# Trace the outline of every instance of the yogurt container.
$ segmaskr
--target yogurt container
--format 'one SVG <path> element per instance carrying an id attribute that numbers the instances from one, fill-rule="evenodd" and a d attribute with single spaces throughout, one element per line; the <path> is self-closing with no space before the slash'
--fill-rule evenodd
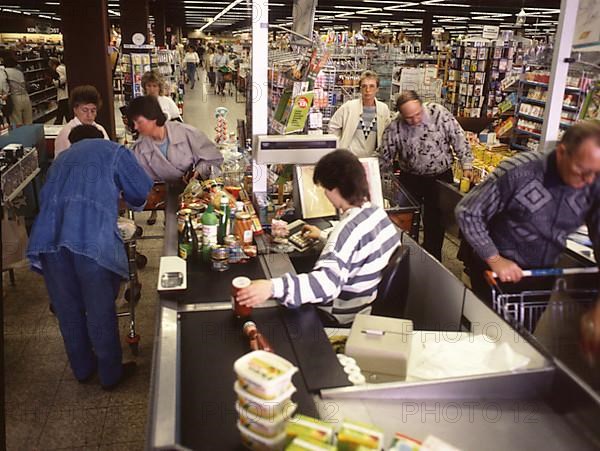
<path id="1" fill-rule="evenodd" d="M 250 431 L 263 437 L 272 438 L 284 432 L 287 423 L 289 419 L 297 409 L 297 405 L 289 400 L 288 403 L 282 411 L 276 415 L 273 415 L 268 418 L 264 418 L 245 410 L 237 401 L 235 407 L 239 415 L 239 422 Z"/>
<path id="2" fill-rule="evenodd" d="M 286 434 L 282 433 L 272 438 L 263 437 L 251 431 L 238 420 L 237 425 L 238 429 L 241 435 L 241 440 L 244 446 L 251 450 L 258 451 L 282 451 L 286 440 Z"/>
<path id="3" fill-rule="evenodd" d="M 234 367 L 241 388 L 253 395 L 266 400 L 275 400 L 288 390 L 291 383 L 291 378 L 298 368 L 285 359 L 275 354 L 261 350 L 257 350 L 249 353 L 236 360 Z"/>
<path id="4" fill-rule="evenodd" d="M 234 385 L 234 390 L 238 396 L 238 401 L 241 407 L 251 413 L 262 417 L 267 418 L 277 415 L 283 411 L 291 400 L 291 396 L 296 392 L 296 388 L 291 383 L 288 389 L 279 396 L 271 400 L 265 400 L 250 393 L 243 389 L 239 381 L 236 381 Z"/>

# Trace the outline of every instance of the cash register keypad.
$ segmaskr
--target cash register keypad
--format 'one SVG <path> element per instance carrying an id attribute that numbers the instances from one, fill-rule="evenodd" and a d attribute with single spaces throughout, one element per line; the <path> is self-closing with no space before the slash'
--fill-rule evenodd
<path id="1" fill-rule="evenodd" d="M 302 252 L 303 252 L 311 247 L 318 241 L 304 236 L 302 230 L 293 234 L 289 237 L 289 241 Z"/>

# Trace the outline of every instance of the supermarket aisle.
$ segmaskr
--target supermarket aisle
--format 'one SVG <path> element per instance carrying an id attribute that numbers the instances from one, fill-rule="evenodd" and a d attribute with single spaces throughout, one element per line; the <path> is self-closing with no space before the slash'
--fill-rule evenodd
<path id="1" fill-rule="evenodd" d="M 136 358 L 138 370 L 135 376 L 112 393 L 101 391 L 97 378 L 90 384 L 78 384 L 70 371 L 56 319 L 48 310 L 48 298 L 42 277 L 30 271 L 26 264 L 15 270 L 16 285 L 11 287 L 7 276 L 4 281 L 6 398 L 7 448 L 11 450 L 32 449 L 83 449 L 130 450 L 143 449 L 148 407 L 152 349 L 154 342 L 156 307 L 156 280 L 160 255 L 162 251 L 162 239 L 143 239 L 138 242 L 138 249 L 148 257 L 148 265 L 139 273 L 142 284 L 142 296 L 136 312 L 138 333 L 142 336 L 140 356 Z M 197 82 L 194 90 L 187 90 L 184 113 L 185 121 L 205 132 L 210 139 L 214 139 L 214 108 L 224 106 L 229 109 L 228 126 L 230 131 L 236 131 L 236 119 L 244 117 L 244 104 L 235 102 L 235 97 L 217 97 L 207 83 Z M 136 221 L 144 227 L 145 236 L 164 236 L 162 214 L 154 227 L 144 224 L 148 213 L 136 214 Z M 128 325 L 124 317 L 120 322 L 125 362 L 133 357 L 124 341 Z"/>
<path id="2" fill-rule="evenodd" d="M 218 96 L 214 94 L 214 88 L 211 88 L 206 77 L 206 73 L 203 69 L 199 71 L 200 81 L 196 81 L 196 85 L 192 91 L 187 85 L 184 100 L 184 121 L 204 132 L 213 141 L 215 137 L 215 128 L 216 124 L 215 115 L 215 109 L 222 106 L 227 108 L 229 112 L 227 116 L 228 128 L 228 132 L 236 132 L 237 123 L 237 119 L 245 119 L 245 103 L 240 103 L 236 102 L 235 94 L 230 96 Z"/>

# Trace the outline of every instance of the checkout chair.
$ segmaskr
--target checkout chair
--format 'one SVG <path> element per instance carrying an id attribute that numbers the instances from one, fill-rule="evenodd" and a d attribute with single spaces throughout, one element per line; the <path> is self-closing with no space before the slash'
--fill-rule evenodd
<path id="1" fill-rule="evenodd" d="M 378 286 L 378 293 L 376 298 L 372 304 L 372 315 L 399 318 L 403 318 L 405 313 L 408 297 L 409 275 L 409 247 L 400 245 L 392 255 L 388 264 L 383 271 L 382 278 Z"/>
<path id="2" fill-rule="evenodd" d="M 400 245 L 397 250 L 393 253 L 387 265 L 383 271 L 382 278 L 378 286 L 378 293 L 376 298 L 371 305 L 372 308 L 371 315 L 398 318 L 403 318 L 405 313 L 408 298 L 409 270 L 409 247 Z M 324 327 L 343 328 L 350 328 L 352 323 L 340 325 L 331 314 L 322 310 L 318 309 L 319 316 Z"/>

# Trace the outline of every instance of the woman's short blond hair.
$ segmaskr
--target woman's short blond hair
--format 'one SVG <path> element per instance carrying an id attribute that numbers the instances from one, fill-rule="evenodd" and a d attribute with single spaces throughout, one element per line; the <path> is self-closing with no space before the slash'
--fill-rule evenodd
<path id="1" fill-rule="evenodd" d="M 150 83 L 154 83 L 158 84 L 159 88 L 159 95 L 163 96 L 164 92 L 164 80 L 162 76 L 158 72 L 154 71 L 149 71 L 144 73 L 141 80 L 141 84 L 145 93 L 146 88 L 146 84 Z"/>
<path id="2" fill-rule="evenodd" d="M 377 73 L 373 71 L 369 70 L 365 70 L 367 71 L 362 72 L 360 76 L 359 82 L 359 86 L 362 86 L 362 82 L 367 78 L 372 78 L 376 80 L 377 87 L 379 87 L 379 77 Z"/>

